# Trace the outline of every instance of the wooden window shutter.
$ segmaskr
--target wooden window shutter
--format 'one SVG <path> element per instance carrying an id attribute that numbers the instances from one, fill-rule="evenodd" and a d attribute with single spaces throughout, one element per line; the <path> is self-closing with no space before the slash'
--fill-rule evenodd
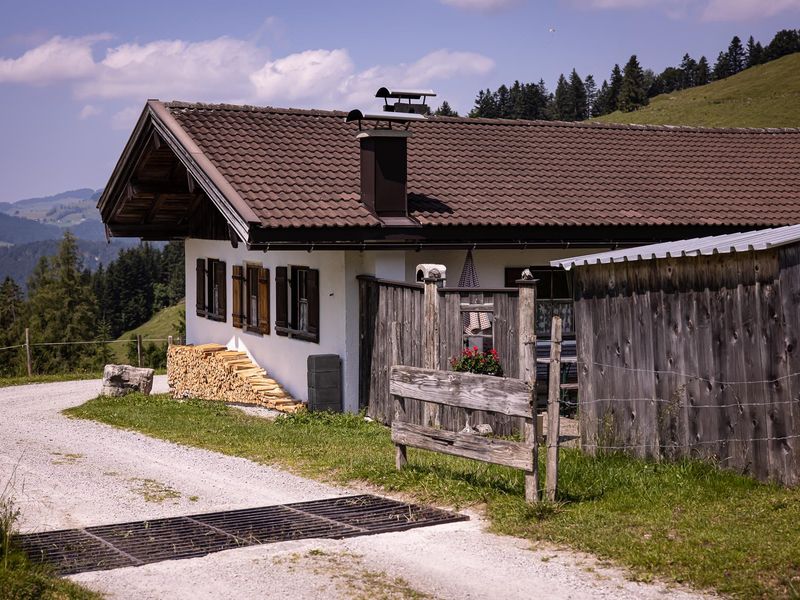
<path id="1" fill-rule="evenodd" d="M 240 265 L 234 265 L 232 268 L 232 316 L 233 326 L 239 328 L 243 326 L 244 311 L 242 310 L 243 306 L 243 300 L 246 296 L 244 288 L 244 280 L 243 267 Z"/>
<path id="2" fill-rule="evenodd" d="M 217 261 L 215 264 L 215 283 L 218 289 L 218 305 L 217 316 L 222 318 L 222 320 L 226 320 L 227 307 L 226 296 L 227 289 L 226 272 L 226 263 L 222 261 Z"/>
<path id="3" fill-rule="evenodd" d="M 196 314 L 202 316 L 206 316 L 206 300 L 205 296 L 206 282 L 205 259 L 199 257 L 196 261 Z"/>
<path id="4" fill-rule="evenodd" d="M 270 283 L 269 278 L 270 274 L 269 269 L 261 267 L 258 271 L 258 324 L 259 332 L 266 335 L 270 333 L 269 295 L 270 289 Z"/>
<path id="5" fill-rule="evenodd" d="M 308 332 L 312 337 L 314 342 L 319 342 L 319 329 L 320 313 L 319 290 L 319 271 L 315 269 L 308 269 L 306 273 L 306 288 L 308 307 Z"/>
<path id="6" fill-rule="evenodd" d="M 287 266 L 276 267 L 276 322 L 276 334 L 284 336 L 288 335 L 286 329 L 288 326 L 288 289 Z"/>

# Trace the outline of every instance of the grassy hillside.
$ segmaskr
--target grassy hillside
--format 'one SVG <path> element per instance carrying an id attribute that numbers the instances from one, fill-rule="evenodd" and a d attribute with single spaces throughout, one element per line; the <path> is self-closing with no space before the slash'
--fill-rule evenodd
<path id="1" fill-rule="evenodd" d="M 653 97 L 648 106 L 631 113 L 615 112 L 593 120 L 598 122 L 721 127 L 800 127 L 800 53 L 795 53 L 756 67 L 751 68 L 726 79 L 695 88 Z"/>
<path id="2" fill-rule="evenodd" d="M 181 301 L 180 304 L 162 309 L 144 324 L 121 335 L 118 339 L 123 340 L 135 339 L 136 335 L 142 335 L 143 339 L 166 339 L 168 335 L 178 336 L 181 322 L 185 317 L 185 301 Z M 114 353 L 116 362 L 124 364 L 128 362 L 127 356 L 128 344 L 114 344 L 110 346 Z M 145 346 L 149 345 L 145 342 Z M 158 342 L 161 344 L 166 342 Z"/>

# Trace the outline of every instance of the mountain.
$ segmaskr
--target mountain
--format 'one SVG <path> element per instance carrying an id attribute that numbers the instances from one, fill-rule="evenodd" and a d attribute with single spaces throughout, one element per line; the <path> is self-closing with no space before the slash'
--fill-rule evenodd
<path id="1" fill-rule="evenodd" d="M 619 111 L 591 120 L 596 122 L 719 127 L 800 127 L 800 53 L 794 53 L 764 64 L 747 69 L 735 75 L 706 85 L 657 96 L 651 99 L 649 105 L 635 112 L 625 113 Z"/>
<path id="2" fill-rule="evenodd" d="M 62 227 L 74 227 L 86 221 L 99 221 L 99 215 L 96 209 L 96 203 L 100 191 L 87 188 L 68 191 L 49 196 L 23 199 L 15 202 L 0 202 L 0 213 L 33 220 Z"/>
<path id="3" fill-rule="evenodd" d="M 49 239 L 20 244 L 8 247 L 0 247 L 0 282 L 7 276 L 11 277 L 25 290 L 27 281 L 35 266 L 42 256 L 51 256 L 57 253 L 60 242 L 60 237 L 56 239 Z M 115 239 L 110 243 L 103 241 L 92 241 L 77 239 L 77 246 L 83 262 L 83 266 L 94 272 L 100 264 L 107 264 L 116 258 L 121 249 L 133 246 L 140 242 L 136 239 Z"/>
<path id="4" fill-rule="evenodd" d="M 46 224 L 35 221 L 6 214 L 0 213 L 0 245 L 4 246 L 51 239 L 59 239 L 63 234 L 63 230 L 55 225 Z"/>

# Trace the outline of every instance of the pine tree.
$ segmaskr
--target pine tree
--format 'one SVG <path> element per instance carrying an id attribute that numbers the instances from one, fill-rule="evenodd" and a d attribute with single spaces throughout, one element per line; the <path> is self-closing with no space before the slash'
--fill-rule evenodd
<path id="1" fill-rule="evenodd" d="M 796 52 L 800 52 L 800 29 L 796 30 L 785 29 L 776 33 L 773 38 L 764 50 L 763 55 L 762 62 L 769 60 L 774 60 L 783 56 Z"/>
<path id="2" fill-rule="evenodd" d="M 592 75 L 588 74 L 584 82 L 584 89 L 586 98 L 585 113 L 584 119 L 593 116 L 594 108 L 597 98 L 598 93 L 596 84 Z"/>
<path id="3" fill-rule="evenodd" d="M 598 117 L 607 114 L 610 112 L 607 108 L 609 100 L 610 88 L 607 81 L 604 80 L 597 95 L 596 99 L 592 108 L 592 117 Z"/>
<path id="4" fill-rule="evenodd" d="M 16 346 L 22 343 L 24 334 L 24 313 L 25 307 L 21 289 L 12 278 L 6 277 L 0 287 L 0 347 Z M 22 350 L 7 349 L 0 352 L 0 375 L 7 376 L 19 375 L 23 373 L 24 358 Z"/>
<path id="5" fill-rule="evenodd" d="M 438 116 L 457 117 L 459 116 L 457 112 L 451 108 L 451 107 L 445 99 L 440 106 L 436 110 L 434 114 Z"/>
<path id="6" fill-rule="evenodd" d="M 495 94 L 498 118 L 511 118 L 512 110 L 511 112 L 512 107 L 510 101 L 510 96 L 508 87 L 504 84 L 498 88 Z"/>
<path id="7" fill-rule="evenodd" d="M 587 98 L 584 83 L 574 68 L 570 74 L 569 85 L 569 95 L 571 107 L 570 107 L 568 120 L 573 121 L 578 121 L 586 119 L 588 115 L 586 110 L 587 102 Z"/>
<path id="8" fill-rule="evenodd" d="M 714 66 L 712 75 L 714 80 L 720 80 L 726 78 L 731 74 L 728 54 L 724 52 L 720 52 Z"/>
<path id="9" fill-rule="evenodd" d="M 474 106 L 469 115 L 470 117 L 477 118 L 497 118 L 498 116 L 497 103 L 495 95 L 487 88 L 486 90 L 480 90 L 475 101 Z"/>
<path id="10" fill-rule="evenodd" d="M 553 119 L 566 121 L 571 119 L 574 107 L 570 86 L 562 73 L 558 80 L 552 106 Z"/>
<path id="11" fill-rule="evenodd" d="M 761 64 L 763 52 L 763 48 L 760 43 L 755 41 L 753 36 L 751 35 L 748 40 L 746 48 L 746 66 L 747 68 Z"/>
<path id="12" fill-rule="evenodd" d="M 696 84 L 697 63 L 687 52 L 683 58 L 680 67 L 682 77 L 681 81 L 682 89 L 694 87 Z"/>
<path id="13" fill-rule="evenodd" d="M 81 261 L 74 236 L 68 231 L 63 238 L 56 255 L 49 260 L 41 262 L 34 274 L 35 285 L 29 296 L 28 308 L 31 337 L 38 342 L 71 342 L 91 340 L 95 337 L 96 310 L 95 299 L 81 269 Z M 86 359 L 94 352 L 90 345 L 71 344 L 37 348 L 35 359 L 38 372 L 73 371 L 86 365 Z"/>
<path id="14" fill-rule="evenodd" d="M 701 56 L 697 63 L 694 80 L 696 86 L 704 85 L 708 84 L 711 78 L 710 70 L 708 62 L 705 56 Z"/>
<path id="15" fill-rule="evenodd" d="M 645 75 L 638 61 L 636 55 L 632 55 L 624 69 L 623 79 L 619 94 L 618 109 L 624 112 L 631 112 L 647 104 L 648 102 L 647 91 L 645 87 Z"/>
<path id="16" fill-rule="evenodd" d="M 609 82 L 609 92 L 606 109 L 606 114 L 613 112 L 619 109 L 619 97 L 622 86 L 623 76 L 618 64 L 615 64 L 612 70 Z"/>
<path id="17" fill-rule="evenodd" d="M 741 72 L 745 68 L 746 60 L 746 55 L 740 39 L 738 36 L 734 36 L 732 39 L 727 52 L 729 73 L 731 75 Z"/>

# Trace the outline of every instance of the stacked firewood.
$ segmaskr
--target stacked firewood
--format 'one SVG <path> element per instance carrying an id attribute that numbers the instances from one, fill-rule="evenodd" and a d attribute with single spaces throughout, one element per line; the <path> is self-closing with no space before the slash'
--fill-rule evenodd
<path id="1" fill-rule="evenodd" d="M 168 350 L 167 375 L 170 392 L 174 398 L 186 398 L 190 397 L 236 403 L 258 405 L 286 412 L 296 412 L 305 406 L 298 402 L 261 368 L 250 360 L 245 352 L 228 350 L 225 346 L 214 344 L 204 344 L 193 346 L 171 345 Z"/>

